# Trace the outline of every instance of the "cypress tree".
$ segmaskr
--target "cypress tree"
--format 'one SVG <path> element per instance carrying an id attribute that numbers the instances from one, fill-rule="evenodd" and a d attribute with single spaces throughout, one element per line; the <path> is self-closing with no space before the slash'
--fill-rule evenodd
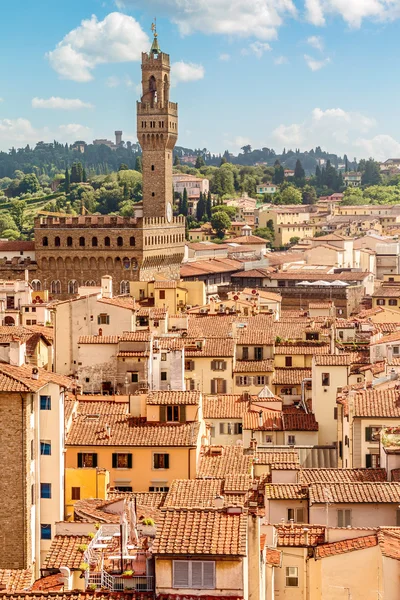
<path id="1" fill-rule="evenodd" d="M 70 190 L 70 176 L 68 166 L 65 171 L 65 181 L 64 185 L 65 193 L 68 194 L 69 194 Z"/>
<path id="2" fill-rule="evenodd" d="M 204 215 L 205 211 L 205 203 L 203 195 L 201 191 L 200 194 L 196 209 L 196 215 L 197 221 L 201 221 Z"/>
<path id="3" fill-rule="evenodd" d="M 184 188 L 183 193 L 181 209 L 181 214 L 185 216 L 187 216 L 188 212 L 188 197 L 186 188 Z"/>
<path id="4" fill-rule="evenodd" d="M 209 191 L 207 197 L 206 207 L 206 211 L 205 212 L 208 219 L 211 219 L 212 213 L 212 204 L 211 191 Z"/>

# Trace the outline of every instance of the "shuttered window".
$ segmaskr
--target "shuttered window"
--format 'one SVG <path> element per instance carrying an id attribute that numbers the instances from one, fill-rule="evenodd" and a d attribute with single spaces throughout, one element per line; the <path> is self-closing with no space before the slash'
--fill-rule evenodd
<path id="1" fill-rule="evenodd" d="M 169 467 L 169 454 L 165 453 L 155 453 L 153 456 L 153 463 L 154 469 L 168 469 Z"/>
<path id="2" fill-rule="evenodd" d="M 347 509 L 342 509 L 337 511 L 337 526 L 340 527 L 346 527 L 351 526 L 351 510 Z"/>
<path id="3" fill-rule="evenodd" d="M 130 453 L 113 453 L 112 456 L 112 468 L 119 469 L 128 469 L 132 468 L 132 454 Z"/>
<path id="4" fill-rule="evenodd" d="M 78 453 L 78 467 L 95 468 L 97 467 L 97 453 Z"/>
<path id="5" fill-rule="evenodd" d="M 173 561 L 173 588 L 204 589 L 215 589 L 215 561 Z"/>
<path id="6" fill-rule="evenodd" d="M 211 382 L 211 393 L 214 394 L 225 394 L 227 389 L 227 384 L 226 380 L 222 379 L 212 379 Z"/>

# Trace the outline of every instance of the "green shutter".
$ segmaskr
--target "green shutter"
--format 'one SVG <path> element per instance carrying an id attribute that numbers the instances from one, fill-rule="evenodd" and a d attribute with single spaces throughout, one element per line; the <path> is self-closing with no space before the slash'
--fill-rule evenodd
<path id="1" fill-rule="evenodd" d="M 117 461 L 118 459 L 117 457 L 117 453 L 113 453 L 112 456 L 112 467 L 113 469 L 117 468 L 117 463 L 118 465 Z"/>
<path id="2" fill-rule="evenodd" d="M 77 457 L 78 461 L 78 468 L 82 468 L 83 466 L 83 457 L 82 453 L 78 453 Z"/>
<path id="3" fill-rule="evenodd" d="M 132 454 L 129 453 L 128 456 L 128 468 L 132 468 Z"/>
<path id="4" fill-rule="evenodd" d="M 371 427 L 367 427 L 365 430 L 365 441 L 371 441 L 372 439 L 372 429 Z"/>
<path id="5" fill-rule="evenodd" d="M 164 462 L 165 468 L 169 468 L 169 454 L 165 454 L 164 458 Z"/>
<path id="6" fill-rule="evenodd" d="M 179 407 L 179 421 L 182 423 L 186 423 L 186 407 L 187 406 L 183 405 Z"/>
<path id="7" fill-rule="evenodd" d="M 160 422 L 166 422 L 166 407 L 165 405 L 161 405 L 160 408 L 159 416 L 160 418 Z"/>
<path id="8" fill-rule="evenodd" d="M 98 464 L 97 459 L 97 453 L 93 453 L 93 467 L 96 468 L 97 468 Z"/>
<path id="9" fill-rule="evenodd" d="M 367 468 L 371 468 L 372 466 L 372 455 L 368 454 L 366 454 L 366 466 Z"/>

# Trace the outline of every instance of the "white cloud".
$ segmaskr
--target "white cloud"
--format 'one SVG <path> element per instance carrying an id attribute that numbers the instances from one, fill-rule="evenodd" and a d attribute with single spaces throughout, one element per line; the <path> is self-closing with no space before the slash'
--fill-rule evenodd
<path id="1" fill-rule="evenodd" d="M 0 99 L 0 103 L 4 101 L 4 100 L 1 96 Z"/>
<path id="2" fill-rule="evenodd" d="M 174 85 L 180 82 L 185 82 L 196 81 L 204 78 L 205 72 L 204 68 L 202 65 L 191 63 L 186 63 L 183 61 L 179 61 L 171 64 L 171 79 Z"/>
<path id="3" fill-rule="evenodd" d="M 79 124 L 71 124 L 61 125 L 52 129 L 47 127 L 43 128 L 36 128 L 28 119 L 22 118 L 4 119 L 0 120 L 0 148 L 6 150 L 11 147 L 22 147 L 27 144 L 34 145 L 39 141 L 52 142 L 55 138 L 61 142 L 66 141 L 71 142 L 81 138 L 90 140 L 91 132 L 90 128 Z"/>
<path id="4" fill-rule="evenodd" d="M 134 83 L 132 79 L 127 75 L 124 78 L 124 85 L 129 88 L 133 87 L 134 85 Z"/>
<path id="5" fill-rule="evenodd" d="M 92 104 L 85 102 L 79 99 L 71 99 L 56 97 L 53 96 L 47 99 L 38 98 L 36 97 L 32 99 L 32 107 L 38 109 L 50 109 L 73 110 L 77 110 L 85 108 L 93 108 Z"/>
<path id="6" fill-rule="evenodd" d="M 264 52 L 269 51 L 271 50 L 271 46 L 267 43 L 258 41 L 251 43 L 248 48 L 245 48 L 240 52 L 244 55 L 248 55 L 252 53 L 256 55 L 257 58 L 261 58 Z"/>
<path id="7" fill-rule="evenodd" d="M 312 57 L 306 54 L 305 53 L 304 58 L 306 63 L 309 68 L 314 72 L 319 70 L 326 66 L 331 62 L 330 58 L 321 59 L 319 60 Z"/>
<path id="8" fill-rule="evenodd" d="M 274 64 L 277 65 L 281 65 L 288 64 L 289 61 L 288 58 L 282 55 L 277 57 L 274 60 Z"/>
<path id="9" fill-rule="evenodd" d="M 91 133 L 91 129 L 89 127 L 78 124 L 72 123 L 73 124 L 62 125 L 58 127 L 59 132 L 63 139 L 71 139 L 74 141 L 79 138 L 80 139 L 85 139 L 86 136 L 87 140 Z"/>
<path id="10" fill-rule="evenodd" d="M 141 52 L 149 48 L 150 44 L 148 36 L 142 29 L 140 25 L 133 17 L 116 12 L 108 14 L 103 21 L 99 21 L 95 15 L 88 19 L 82 21 L 80 26 L 68 33 L 52 52 L 48 52 L 47 56 L 52 67 L 63 79 L 69 79 L 80 82 L 86 82 L 93 79 L 93 71 L 97 65 L 107 63 L 115 63 L 137 61 L 141 60 Z"/>
<path id="11" fill-rule="evenodd" d="M 106 86 L 112 88 L 117 87 L 119 86 L 121 82 L 119 78 L 115 76 L 111 76 L 107 78 L 106 82 Z"/>
<path id="12" fill-rule="evenodd" d="M 341 153 L 356 154 L 360 147 L 368 148 L 368 140 L 360 139 L 360 135 L 364 138 L 366 134 L 376 127 L 375 120 L 363 114 L 355 112 L 348 112 L 340 108 L 332 108 L 324 110 L 316 107 L 307 119 L 301 123 L 281 124 L 273 131 L 273 137 L 277 143 L 288 148 L 301 147 L 305 149 L 309 149 L 318 145 L 331 151 Z M 379 140 L 375 140 L 374 147 L 378 147 Z M 388 140 L 383 140 L 386 144 Z"/>
<path id="13" fill-rule="evenodd" d="M 311 36 L 307 38 L 307 44 L 308 44 L 315 49 L 321 51 L 323 51 L 324 45 L 323 40 L 321 36 Z"/>
<path id="14" fill-rule="evenodd" d="M 362 154 L 363 158 L 373 156 L 376 160 L 383 161 L 389 158 L 399 156 L 400 154 L 400 143 L 389 135 L 380 134 L 370 139 L 360 138 L 355 141 L 355 145 Z"/>
<path id="15" fill-rule="evenodd" d="M 392 21 L 400 18 L 400 0 L 305 0 L 306 15 L 308 20 L 315 25 L 320 26 L 325 24 L 327 16 L 332 15 L 339 15 L 352 27 L 357 28 L 361 26 L 363 20 L 367 19 L 375 21 Z"/>
<path id="16" fill-rule="evenodd" d="M 230 59 L 230 55 L 226 53 L 223 53 L 219 55 L 219 60 L 225 62 L 229 61 Z"/>
<path id="17" fill-rule="evenodd" d="M 288 16 L 296 16 L 297 11 L 293 0 L 255 0 L 251 2 L 245 0 L 146 0 L 146 8 L 156 14 L 168 16 L 179 28 L 181 34 L 186 35 L 198 31 L 206 34 L 233 35 L 243 37 L 253 37 L 263 40 L 275 39 L 279 28 L 283 23 L 284 18 Z M 143 0 L 124 0 L 124 5 L 139 8 L 143 8 Z"/>

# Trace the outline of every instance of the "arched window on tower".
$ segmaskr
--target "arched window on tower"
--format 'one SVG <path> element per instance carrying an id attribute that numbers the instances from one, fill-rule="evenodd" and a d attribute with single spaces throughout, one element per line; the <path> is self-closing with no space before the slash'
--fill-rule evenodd
<path id="1" fill-rule="evenodd" d="M 84 247 L 85 245 L 85 239 L 82 235 L 79 239 L 79 245 L 80 247 Z"/>
<path id="2" fill-rule="evenodd" d="M 92 238 L 92 247 L 97 247 L 98 245 L 98 239 L 96 236 Z"/>
<path id="3" fill-rule="evenodd" d="M 58 280 L 53 280 L 50 285 L 50 292 L 53 294 L 60 294 L 61 292 L 61 282 Z"/>
<path id="4" fill-rule="evenodd" d="M 41 291 L 41 284 L 40 280 L 36 279 L 33 279 L 31 283 L 33 291 Z"/>
<path id="5" fill-rule="evenodd" d="M 133 246 L 135 246 L 135 238 L 136 237 L 132 236 L 130 238 L 130 244 L 131 248 Z"/>
<path id="6" fill-rule="evenodd" d="M 60 238 L 59 236 L 56 236 L 54 242 L 55 242 L 55 246 L 58 247 L 60 247 L 61 243 Z"/>
<path id="7" fill-rule="evenodd" d="M 118 247 L 122 247 L 123 245 L 123 239 L 120 235 L 117 239 L 117 245 Z"/>
<path id="8" fill-rule="evenodd" d="M 78 292 L 78 282 L 75 280 L 70 280 L 68 283 L 68 294 L 77 294 Z"/>
<path id="9" fill-rule="evenodd" d="M 71 236 L 68 236 L 67 239 L 67 245 L 68 247 L 72 247 L 73 243 L 73 240 Z"/>
<path id="10" fill-rule="evenodd" d="M 107 235 L 107 237 L 105 237 L 104 243 L 105 247 L 110 247 L 110 239 Z"/>
<path id="11" fill-rule="evenodd" d="M 42 238 L 42 245 L 45 247 L 49 246 L 48 245 L 48 237 L 46 236 Z"/>

